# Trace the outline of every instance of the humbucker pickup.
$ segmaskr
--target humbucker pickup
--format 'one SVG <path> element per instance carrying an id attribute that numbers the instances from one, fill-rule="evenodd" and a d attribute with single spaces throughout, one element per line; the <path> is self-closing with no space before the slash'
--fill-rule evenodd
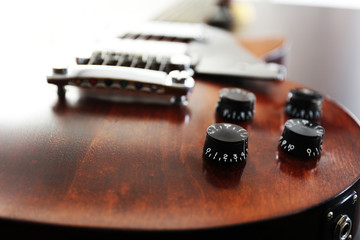
<path id="1" fill-rule="evenodd" d="M 227 31 L 204 24 L 171 22 L 157 22 L 155 21 L 135 26 L 117 33 L 117 44 L 126 43 L 131 41 L 134 44 L 138 43 L 151 42 L 154 48 L 150 52 L 158 51 L 164 54 L 168 48 L 177 53 L 187 54 L 191 60 L 192 67 L 195 73 L 199 75 L 213 76 L 234 77 L 240 80 L 244 79 L 279 80 L 283 80 L 286 76 L 286 70 L 285 66 L 273 63 L 267 63 L 255 57 L 237 42 L 233 34 Z M 104 46 L 109 45 L 108 41 Z"/>

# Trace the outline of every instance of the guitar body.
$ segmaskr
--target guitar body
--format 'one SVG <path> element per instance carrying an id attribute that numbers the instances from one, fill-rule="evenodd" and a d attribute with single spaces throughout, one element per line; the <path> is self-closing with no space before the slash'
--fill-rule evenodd
<path id="1" fill-rule="evenodd" d="M 187 106 L 118 102 L 110 99 L 100 99 L 79 91 L 73 87 L 68 87 L 65 99 L 58 99 L 55 87 L 38 80 L 42 76 L 34 73 L 31 78 L 19 75 L 9 75 L 9 79 L 20 82 L 24 88 L 16 90 L 13 84 L 5 85 L 8 90 L 1 95 L 2 103 L 8 102 L 8 107 L 3 107 L 0 122 L 0 215 L 4 233 L 14 236 L 25 233 L 46 238 L 54 234 L 58 237 L 80 236 L 97 237 L 112 236 L 189 238 L 197 236 L 236 236 L 241 239 L 250 239 L 275 237 L 279 239 L 328 239 L 333 237 L 335 218 L 338 214 L 347 214 L 352 220 L 351 235 L 359 237 L 359 205 L 354 196 L 354 191 L 359 194 L 360 152 L 360 124 L 340 106 L 326 97 L 323 106 L 323 116 L 318 122 L 326 129 L 321 157 L 315 160 L 302 160 L 291 158 L 278 149 L 278 143 L 285 121 L 290 118 L 284 113 L 284 106 L 289 90 L 300 86 L 290 81 L 278 82 L 266 82 L 244 81 L 240 84 L 194 77 L 196 82 Z M 239 124 L 249 132 L 249 153 L 244 166 L 224 169 L 212 165 L 203 159 L 203 147 L 207 127 L 216 122 L 224 122 L 214 114 L 220 88 L 236 86 L 252 91 L 256 96 L 256 113 L 251 121 Z M 21 92 L 21 100 L 14 100 L 13 92 Z M 337 215 L 331 220 L 327 217 L 329 210 Z"/>
<path id="2" fill-rule="evenodd" d="M 324 99 L 322 116 L 317 122 L 326 129 L 321 156 L 315 159 L 303 160 L 291 157 L 278 148 L 280 136 L 289 117 L 283 109 L 290 89 L 303 86 L 287 80 L 281 81 L 285 74 L 284 67 L 264 63 L 237 45 L 230 33 L 208 28 L 201 40 L 186 35 L 187 25 L 179 30 L 166 24 L 165 36 L 141 35 L 136 32 L 116 40 L 126 44 L 126 54 L 115 52 L 94 54 L 86 58 L 78 58 L 79 75 L 68 73 L 61 68 L 47 80 L 59 86 L 59 97 L 55 86 L 46 83 L 46 54 L 35 48 L 19 44 L 21 56 L 28 56 L 26 64 L 19 64 L 18 55 L 10 48 L 2 53 L 7 65 L 2 70 L 0 93 L 0 214 L 1 236 L 13 238 L 26 236 L 39 239 L 65 239 L 83 237 L 88 239 L 123 238 L 190 239 L 210 237 L 235 237 L 241 239 L 337 239 L 342 236 L 360 239 L 359 227 L 360 159 L 360 122 L 342 107 L 328 97 Z M 248 131 L 248 157 L 240 166 L 222 167 L 210 163 L 202 156 L 207 127 L 217 122 L 228 122 L 215 114 L 220 89 L 227 87 L 243 88 L 256 94 L 255 115 L 251 121 L 236 123 Z M 183 55 L 190 49 L 190 57 L 202 56 L 196 60 L 193 79 L 188 68 L 194 64 L 191 60 L 177 77 L 162 81 L 162 75 L 171 76 L 172 67 L 183 67 L 170 56 L 160 60 L 152 55 L 155 50 L 168 54 L 169 48 L 178 54 L 179 46 L 184 48 Z M 175 97 L 188 105 L 164 104 L 163 98 L 147 102 L 148 97 L 160 96 L 161 93 L 180 94 Z M 152 48 L 142 48 L 148 55 L 139 57 L 138 46 L 132 45 L 135 37 L 139 42 L 150 41 Z M 181 33 L 181 42 L 171 48 L 169 32 Z M 212 75 L 236 76 L 234 82 L 224 77 L 208 78 Z M 154 82 L 143 72 L 152 71 Z M 124 75 L 133 80 L 122 85 Z M 85 70 L 89 70 L 86 78 L 78 79 Z M 129 61 L 129 48 L 136 51 Z M 187 70 L 189 74 L 185 78 L 180 75 Z M 158 44 L 166 42 L 167 50 Z M 133 66 L 138 69 L 135 79 Z M 253 52 L 259 48 L 252 44 Z M 101 77 L 92 79 L 94 73 Z M 185 41 L 191 47 L 186 50 Z M 267 78 L 258 82 L 256 78 Z M 118 80 L 119 71 L 123 74 Z"/>

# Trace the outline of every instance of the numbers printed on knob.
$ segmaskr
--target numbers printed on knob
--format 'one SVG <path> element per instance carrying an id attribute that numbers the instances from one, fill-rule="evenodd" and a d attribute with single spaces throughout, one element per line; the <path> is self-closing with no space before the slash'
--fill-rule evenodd
<path id="1" fill-rule="evenodd" d="M 294 150 L 295 149 L 295 145 L 292 144 L 287 142 L 287 140 L 283 139 L 283 136 L 281 136 L 279 142 L 280 146 L 285 152 L 289 152 Z M 319 148 L 315 147 L 316 148 L 308 148 L 306 149 L 306 153 L 308 157 L 315 157 L 319 156 L 322 150 L 322 144 L 320 144 Z"/>
<path id="2" fill-rule="evenodd" d="M 289 116 L 294 117 L 311 120 L 315 120 L 321 118 L 323 97 L 320 93 L 309 89 L 303 88 L 298 89 L 292 89 L 288 94 L 288 98 L 285 105 L 285 111 Z"/>
<path id="3" fill-rule="evenodd" d="M 237 133 L 243 138 L 247 138 L 248 136 L 248 134 L 246 130 L 236 125 L 227 123 L 222 123 L 224 124 L 214 124 L 208 127 L 207 132 L 207 133 L 211 135 L 217 133 L 215 132 L 221 131 L 224 129 L 229 129 Z"/>
<path id="4" fill-rule="evenodd" d="M 241 152 L 240 156 L 237 154 L 236 153 L 231 155 L 226 153 L 220 155 L 218 151 L 214 152 L 211 148 L 207 148 L 204 154 L 207 157 L 219 162 L 224 162 L 224 163 L 228 162 L 232 163 L 233 162 L 237 163 L 238 161 L 240 162 L 246 159 L 247 153 L 248 153 L 248 149 L 246 147 L 245 152 Z"/>
<path id="5" fill-rule="evenodd" d="M 254 94 L 246 90 L 238 88 L 222 88 L 219 93 L 219 100 L 216 107 L 216 112 L 218 116 L 224 119 L 232 121 L 238 121 L 242 122 L 251 120 L 253 118 L 255 111 L 255 106 L 256 98 Z"/>
<path id="6" fill-rule="evenodd" d="M 251 111 L 239 111 L 239 112 L 231 110 L 232 109 L 226 108 L 222 110 L 222 112 L 221 116 L 226 119 L 237 121 L 245 121 L 250 120 L 253 116 L 253 112 Z"/>
<path id="7" fill-rule="evenodd" d="M 283 151 L 292 155 L 296 157 L 305 158 L 313 158 L 317 157 L 321 154 L 323 141 L 323 137 L 325 132 L 324 128 L 318 124 L 304 119 L 289 119 L 285 124 L 284 130 L 282 135 L 279 141 L 279 146 Z"/>
<path id="8" fill-rule="evenodd" d="M 204 146 L 203 154 L 205 157 L 213 162 L 228 164 L 234 163 L 240 163 L 244 161 L 248 155 L 248 132 L 243 128 L 239 126 L 234 124 L 224 123 L 215 123 L 207 128 L 205 141 Z"/>

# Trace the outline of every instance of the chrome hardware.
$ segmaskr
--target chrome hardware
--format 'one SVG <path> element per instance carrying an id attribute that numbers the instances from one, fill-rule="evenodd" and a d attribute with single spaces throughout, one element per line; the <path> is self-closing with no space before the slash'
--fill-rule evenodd
<path id="1" fill-rule="evenodd" d="M 170 58 L 170 69 L 173 70 L 189 70 L 190 68 L 191 63 L 191 59 L 189 56 L 182 54 L 180 55 L 175 55 Z"/>
<path id="2" fill-rule="evenodd" d="M 204 26 L 201 24 L 188 23 L 170 22 L 147 22 L 149 23 L 142 24 L 123 31 L 118 34 L 119 38 L 126 39 L 136 39 L 147 38 L 160 39 L 164 41 L 171 39 L 175 41 L 183 42 L 187 42 L 197 40 L 202 40 L 204 37 Z"/>
<path id="3" fill-rule="evenodd" d="M 334 234 L 334 240 L 345 240 L 349 239 L 350 234 L 352 229 L 352 222 L 350 218 L 346 215 L 341 215 L 339 219 L 336 224 Z"/>
<path id="4" fill-rule="evenodd" d="M 60 75 L 66 75 L 67 73 L 67 68 L 65 67 L 55 67 L 57 68 L 53 68 L 53 74 Z"/>
<path id="5" fill-rule="evenodd" d="M 286 76 L 286 70 L 285 66 L 272 63 L 266 63 L 255 57 L 239 44 L 236 40 L 233 35 L 226 31 L 216 28 L 201 24 L 178 23 L 162 22 L 151 22 L 137 26 L 133 26 L 132 29 L 125 29 L 111 40 L 99 45 L 97 50 L 103 52 L 114 52 L 129 54 L 148 56 L 165 57 L 170 58 L 176 55 L 187 55 L 191 60 L 191 64 L 195 73 L 207 75 L 250 78 L 268 80 L 283 80 Z"/>
<path id="6" fill-rule="evenodd" d="M 182 84 L 184 84 L 186 81 L 190 76 L 190 75 L 187 71 L 183 71 L 175 70 L 169 73 L 169 75 L 171 78 L 173 83 Z"/>
<path id="7" fill-rule="evenodd" d="M 353 197 L 353 204 L 355 204 L 356 203 L 358 199 L 358 195 L 356 194 L 354 194 Z"/>
<path id="8" fill-rule="evenodd" d="M 133 90 L 143 92 L 147 92 L 168 95 L 177 98 L 176 104 L 180 98 L 181 102 L 185 102 L 188 92 L 194 87 L 195 81 L 186 71 L 173 71 L 168 74 L 166 72 L 135 68 L 115 66 L 97 65 L 77 65 L 64 69 L 53 72 L 53 74 L 47 77 L 48 83 L 57 85 L 59 89 L 64 87 L 66 85 L 71 85 L 86 88 L 102 88 L 122 90 Z"/>
<path id="9" fill-rule="evenodd" d="M 356 205 L 358 196 L 355 190 L 346 195 L 337 202 L 327 211 L 325 215 L 326 221 L 323 226 L 323 237 L 320 239 L 348 240 L 351 240 L 353 237 L 353 221 L 355 214 Z"/>
<path id="10" fill-rule="evenodd" d="M 334 214 L 331 210 L 329 213 L 328 211 L 327 217 L 329 221 L 333 219 L 334 215 Z"/>

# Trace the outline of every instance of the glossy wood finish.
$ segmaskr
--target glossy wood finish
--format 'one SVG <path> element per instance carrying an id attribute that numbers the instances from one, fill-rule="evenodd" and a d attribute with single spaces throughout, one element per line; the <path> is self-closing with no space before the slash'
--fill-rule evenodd
<path id="1" fill-rule="evenodd" d="M 64 225 L 127 230 L 185 230 L 237 225 L 285 216 L 308 209 L 335 197 L 358 180 L 360 173 L 360 125 L 337 104 L 326 97 L 323 109 L 324 115 L 319 122 L 325 129 L 324 151 L 318 161 L 299 161 L 282 156 L 277 147 L 284 123 L 288 119 L 283 110 L 288 90 L 300 86 L 288 80 L 282 83 L 246 82 L 238 84 L 197 79 L 187 107 L 168 106 L 151 104 L 130 104 L 95 98 L 81 94 L 74 88 L 69 87 L 64 102 L 57 98 L 55 86 L 48 85 L 41 71 L 34 71 L 29 77 L 9 75 L 9 80 L 1 94 L 2 111 L 0 121 L 0 218 Z M 206 128 L 217 120 L 215 110 L 219 89 L 230 86 L 242 87 L 256 93 L 256 114 L 251 122 L 240 124 L 249 131 L 249 154 L 245 167 L 236 169 L 216 169 L 202 160 L 202 150 Z M 16 88 L 19 83 L 23 88 Z"/>

